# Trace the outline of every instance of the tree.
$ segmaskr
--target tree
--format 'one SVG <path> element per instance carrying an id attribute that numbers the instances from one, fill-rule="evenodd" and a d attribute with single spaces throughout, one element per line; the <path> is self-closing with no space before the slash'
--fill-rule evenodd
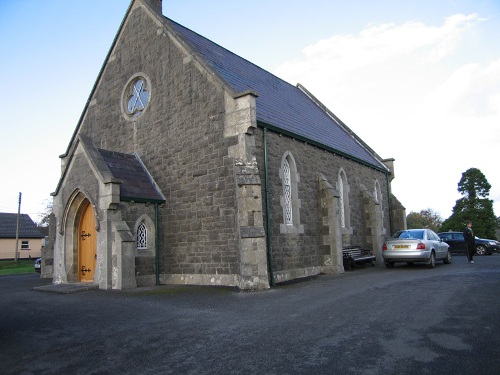
<path id="1" fill-rule="evenodd" d="M 441 231 L 456 230 L 454 231 L 462 230 L 468 220 L 472 220 L 475 235 L 482 238 L 495 239 L 495 232 L 497 225 L 497 220 L 494 214 L 493 207 L 493 201 L 488 198 L 491 187 L 483 173 L 478 168 L 471 168 L 463 173 L 458 185 L 458 191 L 464 196 L 457 200 L 451 216 L 443 222 Z"/>
<path id="2" fill-rule="evenodd" d="M 407 216 L 407 225 L 408 229 L 427 228 L 432 230 L 436 232 L 439 232 L 443 221 L 439 214 L 430 208 L 419 211 L 419 213 L 411 211 Z"/>
<path id="3" fill-rule="evenodd" d="M 44 201 L 45 207 L 45 209 L 41 212 L 38 213 L 38 226 L 43 227 L 47 227 L 49 224 L 49 217 L 53 210 L 53 204 L 52 200 L 47 199 Z"/>
<path id="4" fill-rule="evenodd" d="M 489 196 L 489 192 L 491 187 L 483 173 L 479 169 L 471 168 L 463 173 L 461 179 L 458 184 L 458 191 L 463 195 L 470 201 L 473 201 L 478 198 L 478 196 L 485 198 Z"/>

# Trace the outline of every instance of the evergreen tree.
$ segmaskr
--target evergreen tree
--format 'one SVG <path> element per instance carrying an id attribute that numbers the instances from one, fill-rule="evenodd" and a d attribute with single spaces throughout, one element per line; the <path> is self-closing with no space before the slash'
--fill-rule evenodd
<path id="1" fill-rule="evenodd" d="M 476 236 L 489 239 L 496 239 L 495 233 L 497 221 L 493 209 L 493 201 L 488 198 L 491 187 L 483 173 L 478 168 L 471 168 L 463 173 L 458 185 L 458 191 L 464 196 L 457 200 L 451 216 L 443 222 L 442 231 L 454 230 L 455 231 L 462 231 L 467 220 L 471 220 L 473 223 L 474 232 Z"/>

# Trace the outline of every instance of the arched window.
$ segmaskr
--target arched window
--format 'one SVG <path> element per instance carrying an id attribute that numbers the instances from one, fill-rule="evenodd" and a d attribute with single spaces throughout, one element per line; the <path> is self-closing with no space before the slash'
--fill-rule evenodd
<path id="1" fill-rule="evenodd" d="M 281 205 L 283 209 L 283 224 L 281 224 L 280 229 L 281 233 L 304 233 L 303 225 L 300 224 L 300 210 L 301 202 L 298 195 L 298 191 L 299 173 L 298 175 L 295 161 L 291 153 L 288 151 L 283 154 L 280 171 L 280 176 L 282 183 L 283 195 L 280 197 Z"/>
<path id="2" fill-rule="evenodd" d="M 143 257 L 154 256 L 155 249 L 156 245 L 155 238 L 155 224 L 149 215 L 143 213 L 136 221 L 134 226 L 134 230 L 136 243 L 136 256 Z"/>
<path id="3" fill-rule="evenodd" d="M 138 227 L 137 230 L 136 236 L 137 240 L 137 249 L 147 249 L 147 228 L 144 222 L 141 222 Z"/>
<path id="4" fill-rule="evenodd" d="M 338 179 L 338 190 L 340 197 L 340 214 L 341 224 L 342 228 L 350 228 L 350 217 L 349 194 L 349 188 L 345 171 L 341 168 L 339 172 Z"/>
<path id="5" fill-rule="evenodd" d="M 284 211 L 284 220 L 285 224 L 289 225 L 293 225 L 292 216 L 292 200 L 291 187 L 290 168 L 289 164 L 286 158 L 283 161 L 283 191 L 285 204 Z"/>
<path id="6" fill-rule="evenodd" d="M 339 185 L 340 205 L 340 210 L 341 226 L 344 227 L 345 227 L 345 213 L 344 194 L 344 185 L 342 181 L 342 179 L 340 179 L 339 181 Z"/>
<path id="7" fill-rule="evenodd" d="M 381 188 L 379 183 L 378 180 L 375 180 L 374 186 L 374 190 L 373 195 L 374 193 L 374 199 L 379 203 L 381 210 L 382 208 L 382 201 L 383 201 L 381 192 Z"/>

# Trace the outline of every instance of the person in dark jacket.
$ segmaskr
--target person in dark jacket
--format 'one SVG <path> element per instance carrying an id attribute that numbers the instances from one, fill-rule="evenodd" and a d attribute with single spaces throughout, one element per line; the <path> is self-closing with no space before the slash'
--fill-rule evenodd
<path id="1" fill-rule="evenodd" d="M 466 227 L 463 232 L 464 237 L 466 245 L 466 251 L 468 262 L 474 264 L 473 257 L 476 251 L 475 244 L 475 238 L 472 227 L 472 222 L 469 220 L 467 223 Z"/>

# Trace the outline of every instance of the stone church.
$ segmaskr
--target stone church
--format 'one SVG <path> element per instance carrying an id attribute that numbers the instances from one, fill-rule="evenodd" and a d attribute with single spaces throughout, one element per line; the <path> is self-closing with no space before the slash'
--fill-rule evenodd
<path id="1" fill-rule="evenodd" d="M 381 245 L 386 235 L 405 226 L 405 209 L 392 194 L 393 159 L 382 159 L 362 140 L 303 86 L 290 84 L 191 30 L 162 15 L 162 0 L 132 0 L 83 110 L 81 117 L 61 159 L 61 177 L 53 195 L 54 203 L 50 245 L 44 251 L 42 265 L 43 277 L 53 277 L 54 284 L 90 282 L 102 289 L 126 289 L 155 284 L 233 285 L 243 290 L 264 290 L 277 283 L 318 274 L 343 272 L 342 248 L 355 245 L 371 250 L 382 264 Z"/>

